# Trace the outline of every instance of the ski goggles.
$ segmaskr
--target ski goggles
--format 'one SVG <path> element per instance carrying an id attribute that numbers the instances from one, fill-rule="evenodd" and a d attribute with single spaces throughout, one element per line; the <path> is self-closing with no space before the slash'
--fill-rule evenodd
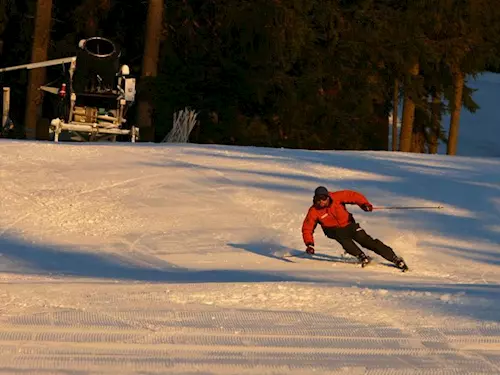
<path id="1" fill-rule="evenodd" d="M 314 197 L 314 201 L 317 202 L 324 201 L 328 199 L 328 195 L 319 195 Z"/>

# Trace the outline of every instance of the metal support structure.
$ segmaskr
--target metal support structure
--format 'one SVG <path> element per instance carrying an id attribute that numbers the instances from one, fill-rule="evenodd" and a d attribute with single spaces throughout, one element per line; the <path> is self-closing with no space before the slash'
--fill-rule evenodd
<path id="1" fill-rule="evenodd" d="M 97 139 L 100 137 L 107 137 L 111 135 L 131 135 L 131 142 L 136 142 L 139 135 L 139 129 L 133 125 L 131 129 L 121 129 L 116 127 L 106 128 L 102 127 L 97 123 L 81 123 L 71 122 L 67 123 L 60 119 L 55 119 L 51 121 L 50 128 L 50 132 L 54 134 L 54 142 L 59 142 L 59 136 L 63 130 L 64 131 L 86 133 Z"/>
<path id="2" fill-rule="evenodd" d="M 69 72 L 69 90 L 70 94 L 69 115 L 66 119 L 56 118 L 51 121 L 49 127 L 49 132 L 54 134 L 54 141 L 59 142 L 61 133 L 66 130 L 84 142 L 87 135 L 89 140 L 99 140 L 110 139 L 115 142 L 117 135 L 130 135 L 132 142 L 137 142 L 139 135 L 139 129 L 133 125 L 130 129 L 121 129 L 126 122 L 125 118 L 127 105 L 133 102 L 135 97 L 135 78 L 125 78 L 130 74 L 128 66 L 122 66 L 119 81 L 124 84 L 123 89 L 120 84 L 116 89 L 117 100 L 115 108 L 106 108 L 103 113 L 98 106 L 94 105 L 87 107 L 84 99 L 81 104 L 77 104 L 77 96 L 72 87 L 74 74 L 77 67 L 77 56 L 57 59 L 3 68 L 0 68 L 0 73 L 23 69 L 29 70 L 70 63 Z M 4 102 L 2 117 L 2 128 L 8 120 L 10 88 L 4 88 L 3 92 Z M 63 97 L 65 93 L 54 87 L 46 86 L 41 86 L 40 90 Z M 86 51 L 94 56 L 96 51 Z M 112 42 L 107 41 L 113 46 Z"/>
<path id="3" fill-rule="evenodd" d="M 3 105 L 2 118 L 2 122 L 0 128 L 2 128 L 6 125 L 9 118 L 10 106 L 10 87 L 4 87 L 3 90 Z"/>
<path id="4" fill-rule="evenodd" d="M 67 63 L 72 63 L 76 62 L 76 56 L 72 57 L 70 57 L 57 59 L 34 63 L 20 65 L 4 68 L 0 68 L 0 73 L 10 71 L 22 69 L 26 69 L 28 70 L 45 67 L 62 64 Z"/>

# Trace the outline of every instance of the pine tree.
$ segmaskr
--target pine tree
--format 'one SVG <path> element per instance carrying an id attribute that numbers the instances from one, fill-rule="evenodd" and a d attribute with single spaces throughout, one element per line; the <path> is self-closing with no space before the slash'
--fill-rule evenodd
<path id="1" fill-rule="evenodd" d="M 319 1 L 292 0 L 285 2 L 259 0 L 255 2 L 208 1 L 204 2 L 173 0 L 168 14 L 169 39 L 163 50 L 160 77 L 157 81 L 156 112 L 168 121 L 172 112 L 190 105 L 202 111 L 202 124 L 197 130 L 197 141 L 313 148 L 362 148 L 381 147 L 387 149 L 389 125 L 387 118 L 394 105 L 394 83 L 397 79 L 404 98 L 400 150 L 421 152 L 435 149 L 437 139 L 444 139 L 442 129 L 437 124 L 445 107 L 440 100 L 450 98 L 451 72 L 449 64 L 453 49 L 445 47 L 450 38 L 446 19 L 452 15 L 441 15 L 425 1 L 403 2 L 395 0 Z M 448 0 L 438 1 L 438 11 L 447 9 Z M 465 85 L 463 102 L 469 102 L 468 90 Z"/>
<path id="2" fill-rule="evenodd" d="M 443 0 L 435 2 L 436 11 L 429 16 L 429 27 L 427 33 L 427 40 L 435 55 L 447 71 L 446 75 L 451 77 L 450 88 L 446 87 L 444 91 L 450 103 L 450 121 L 447 145 L 447 154 L 456 155 L 459 133 L 460 115 L 463 103 L 472 100 L 463 94 L 467 94 L 466 80 L 469 75 L 473 75 L 485 69 L 489 61 L 498 60 L 498 24 L 500 20 L 500 14 L 496 0 L 457 0 L 453 1 Z"/>

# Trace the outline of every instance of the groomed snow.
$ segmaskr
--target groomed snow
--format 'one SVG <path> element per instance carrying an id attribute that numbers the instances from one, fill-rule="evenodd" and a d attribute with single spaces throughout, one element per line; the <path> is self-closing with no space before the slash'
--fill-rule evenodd
<path id="1" fill-rule="evenodd" d="M 500 159 L 436 156 L 382 152 L 329 152 L 200 145 L 98 144 L 50 143 L 0 140 L 0 373 L 75 374 L 427 374 L 500 374 Z M 283 256 L 304 251 L 300 229 L 315 186 L 326 185 L 330 190 L 351 189 L 364 193 L 375 206 L 443 206 L 443 209 L 362 211 L 354 205 L 349 208 L 368 233 L 392 246 L 408 263 L 412 271 L 403 274 L 376 256 L 376 264 L 365 269 L 342 262 L 342 249 L 316 229 L 317 260 Z"/>

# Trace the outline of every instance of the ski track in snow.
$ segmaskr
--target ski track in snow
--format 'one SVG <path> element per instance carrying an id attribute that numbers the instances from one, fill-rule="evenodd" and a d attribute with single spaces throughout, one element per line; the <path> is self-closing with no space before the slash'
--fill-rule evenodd
<path id="1" fill-rule="evenodd" d="M 0 373 L 75 374 L 402 374 L 500 374 L 500 289 L 498 232 L 500 161 L 489 159 L 456 159 L 385 153 L 335 153 L 192 145 L 84 145 L 0 141 L 2 203 L 0 221 Z M 445 205 L 443 211 L 362 213 L 356 206 L 350 210 L 369 233 L 388 243 L 408 261 L 411 271 L 403 274 L 379 257 L 367 269 L 341 262 L 342 249 L 315 230 L 318 260 L 282 256 L 304 251 L 299 227 L 311 202 L 311 192 L 317 185 L 362 191 L 377 205 Z M 428 190 L 428 184 L 453 179 L 459 194 L 478 194 L 477 202 L 465 205 L 456 197 Z"/>

